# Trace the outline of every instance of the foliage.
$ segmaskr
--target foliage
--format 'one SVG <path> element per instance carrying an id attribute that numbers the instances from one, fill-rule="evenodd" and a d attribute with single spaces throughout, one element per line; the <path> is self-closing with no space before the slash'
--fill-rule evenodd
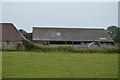
<path id="1" fill-rule="evenodd" d="M 27 33 L 25 30 L 21 29 L 19 29 L 19 31 L 22 35 L 26 35 Z"/>
<path id="2" fill-rule="evenodd" d="M 46 45 L 47 46 L 43 45 L 37 45 L 32 43 L 31 41 L 27 40 L 23 40 L 23 43 L 26 49 L 26 50 L 30 51 L 28 50 L 32 51 L 47 52 L 65 52 L 80 53 L 119 53 L 120 51 L 119 52 L 118 47 L 114 47 L 104 48 L 83 48 L 71 46 L 65 46 L 67 45 L 61 46 L 54 46 L 56 45 L 52 46 Z"/>
<path id="3" fill-rule="evenodd" d="M 120 28 L 116 26 L 109 26 L 107 29 L 108 34 L 110 35 L 115 42 L 120 43 Z"/>
<path id="4" fill-rule="evenodd" d="M 24 45 L 26 50 L 33 50 L 37 49 L 37 46 L 30 41 L 31 40 L 24 39 L 23 41 L 23 45 Z"/>

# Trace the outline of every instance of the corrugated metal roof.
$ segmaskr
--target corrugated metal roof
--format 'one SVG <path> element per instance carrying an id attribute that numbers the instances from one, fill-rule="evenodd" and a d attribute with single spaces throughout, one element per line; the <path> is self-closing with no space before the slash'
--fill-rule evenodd
<path id="1" fill-rule="evenodd" d="M 12 23 L 0 23 L 0 28 L 3 30 L 0 30 L 0 33 L 2 33 L 2 38 L 1 36 L 2 40 L 1 38 L 0 40 L 5 41 L 21 41 L 23 38 L 22 34 L 18 31 Z"/>
<path id="2" fill-rule="evenodd" d="M 33 41 L 102 41 L 106 42 L 105 41 L 109 42 L 113 42 L 112 38 L 110 37 L 104 29 L 92 29 L 88 28 L 90 29 L 82 28 L 48 28 L 34 27 L 33 30 Z"/>

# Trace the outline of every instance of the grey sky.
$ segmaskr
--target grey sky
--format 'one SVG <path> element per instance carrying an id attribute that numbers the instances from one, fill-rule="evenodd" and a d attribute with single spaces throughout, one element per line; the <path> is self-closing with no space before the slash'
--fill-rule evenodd
<path id="1" fill-rule="evenodd" d="M 37 26 L 59 26 L 76 27 L 86 27 L 103 28 L 103 27 L 105 28 L 111 25 L 118 25 L 118 3 L 112 2 L 65 2 L 59 2 L 55 3 L 51 2 L 52 3 L 44 2 L 45 3 L 39 2 L 5 2 L 3 3 L 2 4 L 2 22 L 9 22 L 13 23 L 19 30 L 21 28 L 27 31 L 27 32 L 31 32 L 32 31 L 32 27 Z"/>

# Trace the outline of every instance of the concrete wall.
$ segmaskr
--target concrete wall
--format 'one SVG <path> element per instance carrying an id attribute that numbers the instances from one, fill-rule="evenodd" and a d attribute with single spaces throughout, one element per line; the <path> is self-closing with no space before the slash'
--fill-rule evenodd
<path id="1" fill-rule="evenodd" d="M 23 42 L 13 42 L 9 41 L 7 42 L 2 42 L 2 50 L 24 50 L 25 48 L 23 44 L 21 43 Z"/>

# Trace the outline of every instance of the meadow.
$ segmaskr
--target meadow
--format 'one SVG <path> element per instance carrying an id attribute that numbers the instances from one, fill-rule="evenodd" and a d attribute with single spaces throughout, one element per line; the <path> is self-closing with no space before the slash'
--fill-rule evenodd
<path id="1" fill-rule="evenodd" d="M 110 54 L 94 53 L 86 53 L 88 54 L 81 53 L 63 52 L 48 52 L 30 51 L 3 51 L 2 54 L 2 62 L 3 72 L 2 77 L 5 78 L 117 78 L 118 76 L 118 54 L 114 53 Z"/>

